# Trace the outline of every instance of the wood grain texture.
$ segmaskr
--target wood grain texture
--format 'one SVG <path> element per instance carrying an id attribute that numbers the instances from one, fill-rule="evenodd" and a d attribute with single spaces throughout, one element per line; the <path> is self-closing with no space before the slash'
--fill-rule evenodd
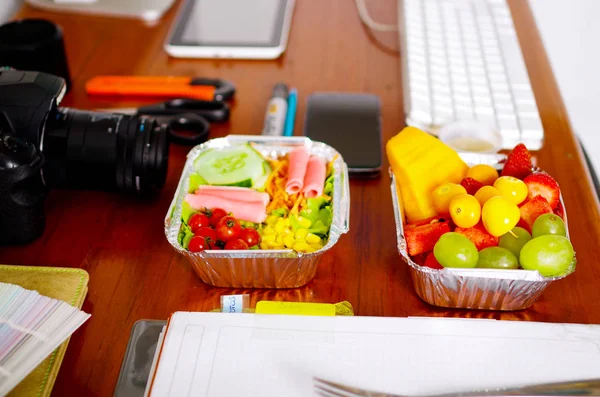
<path id="1" fill-rule="evenodd" d="M 53 396 L 112 396 L 132 324 L 139 319 L 164 319 L 177 310 L 210 310 L 218 307 L 220 294 L 249 292 L 253 304 L 262 299 L 326 302 L 350 301 L 358 315 L 383 316 L 442 316 L 561 322 L 600 323 L 600 266 L 599 207 L 555 82 L 528 4 L 521 0 L 510 1 L 546 132 L 546 146 L 536 154 L 537 163 L 558 179 L 562 188 L 579 263 L 576 273 L 552 285 L 530 309 L 513 313 L 483 312 L 434 308 L 421 301 L 414 292 L 407 268 L 396 251 L 395 231 L 388 176 L 384 172 L 379 180 L 351 181 L 351 229 L 323 259 L 314 280 L 305 287 L 291 290 L 260 290 L 248 291 L 212 288 L 200 282 L 186 261 L 175 253 L 164 238 L 163 221 L 181 172 L 187 148 L 171 146 L 168 181 L 157 199 L 145 201 L 105 192 L 53 191 L 46 200 L 47 226 L 43 237 L 26 247 L 0 248 L 0 263 L 85 268 L 90 274 L 89 294 L 83 308 L 93 317 L 73 336 L 54 389 Z M 84 109 L 141 105 L 137 102 L 88 98 L 84 91 L 85 81 L 99 74 L 182 75 L 217 77 L 232 81 L 238 89 L 229 124 L 213 126 L 211 137 L 233 134 L 260 134 L 265 106 L 275 82 L 283 81 L 298 88 L 299 102 L 295 134 L 302 131 L 306 96 L 315 91 L 368 92 L 378 95 L 382 103 L 384 140 L 388 139 L 404 126 L 397 35 L 393 33 L 372 33 L 361 24 L 351 0 L 297 1 L 287 52 L 276 61 L 176 60 L 168 57 L 161 48 L 176 10 L 172 10 L 154 27 L 132 20 L 48 13 L 24 7 L 18 17 L 45 17 L 63 26 L 74 86 L 63 104 Z M 395 23 L 396 1 L 369 1 L 369 10 L 375 20 Z"/>

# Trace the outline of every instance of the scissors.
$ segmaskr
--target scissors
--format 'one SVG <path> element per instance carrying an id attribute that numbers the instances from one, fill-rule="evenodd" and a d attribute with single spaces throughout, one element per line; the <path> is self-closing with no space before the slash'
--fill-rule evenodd
<path id="1" fill-rule="evenodd" d="M 99 109 L 103 111 L 138 116 L 155 116 L 159 122 L 169 127 L 169 140 L 173 143 L 189 146 L 196 145 L 206 141 L 208 138 L 210 127 L 209 122 L 224 122 L 228 120 L 230 112 L 228 105 L 224 102 L 218 101 L 209 101 L 181 98 L 155 104 L 134 108 Z"/>

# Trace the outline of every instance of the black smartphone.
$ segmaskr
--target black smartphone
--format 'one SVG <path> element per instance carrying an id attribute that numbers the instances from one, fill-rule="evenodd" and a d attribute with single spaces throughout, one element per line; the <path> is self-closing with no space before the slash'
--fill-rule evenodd
<path id="1" fill-rule="evenodd" d="M 340 93 L 312 93 L 307 100 L 307 108 L 304 125 L 304 135 L 315 141 L 323 142 L 335 148 L 343 157 L 347 165 L 350 175 L 357 177 L 377 177 L 381 171 L 382 155 L 380 102 L 377 96 L 368 94 Z"/>

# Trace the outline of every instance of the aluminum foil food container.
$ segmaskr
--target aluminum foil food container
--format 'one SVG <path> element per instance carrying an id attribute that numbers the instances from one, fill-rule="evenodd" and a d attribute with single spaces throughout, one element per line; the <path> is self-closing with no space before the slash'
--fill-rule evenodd
<path id="1" fill-rule="evenodd" d="M 575 257 L 572 265 L 567 274 L 557 277 L 544 277 L 537 271 L 517 269 L 513 270 L 475 268 L 471 269 L 446 268 L 440 270 L 421 266 L 414 262 L 408 254 L 404 233 L 404 219 L 401 202 L 394 175 L 390 169 L 391 183 L 391 191 L 396 225 L 397 247 L 401 256 L 408 265 L 413 284 L 417 294 L 420 298 L 431 305 L 452 308 L 495 310 L 511 311 L 525 309 L 530 306 L 540 297 L 544 290 L 551 282 L 565 277 L 575 271 Z M 488 164 L 500 169 L 505 156 L 496 154 L 487 155 L 481 154 L 461 153 L 462 159 L 470 165 L 481 164 Z M 565 221 L 568 236 L 568 228 L 565 208 Z M 561 197 L 561 204 L 565 207 Z"/>
<path id="2" fill-rule="evenodd" d="M 349 227 L 350 195 L 347 167 L 342 157 L 335 149 L 321 142 L 316 142 L 304 137 L 280 137 L 231 135 L 224 138 L 213 139 L 195 147 L 190 151 L 175 194 L 165 220 L 165 233 L 168 240 L 175 250 L 187 257 L 198 276 L 207 284 L 219 287 L 248 288 L 293 288 L 305 285 L 315 276 L 318 264 L 323 254 L 334 246 L 342 234 L 348 233 Z M 203 152 L 209 149 L 226 147 L 249 143 L 262 155 L 273 158 L 282 156 L 300 145 L 306 146 L 310 154 L 318 155 L 329 161 L 334 160 L 333 219 L 327 243 L 322 249 L 311 253 L 298 253 L 292 250 L 241 250 L 237 251 L 209 250 L 198 253 L 187 252 L 178 242 L 178 235 L 181 225 L 182 204 L 189 187 L 189 176 L 194 172 L 193 165 L 197 157 Z"/>

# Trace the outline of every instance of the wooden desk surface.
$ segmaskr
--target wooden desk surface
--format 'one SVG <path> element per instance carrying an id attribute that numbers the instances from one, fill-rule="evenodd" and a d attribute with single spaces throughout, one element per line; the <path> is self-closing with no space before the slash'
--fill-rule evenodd
<path id="1" fill-rule="evenodd" d="M 219 307 L 219 295 L 243 292 L 204 286 L 184 258 L 178 256 L 164 238 L 163 220 L 179 178 L 187 148 L 172 146 L 167 183 L 160 197 L 150 202 L 102 192 L 52 191 L 46 202 L 47 226 L 43 237 L 27 247 L 0 248 L 0 263 L 79 267 L 90 272 L 89 294 L 83 308 L 93 317 L 73 336 L 54 389 L 53 396 L 112 396 L 132 325 L 138 319 L 165 319 L 176 310 L 206 311 Z M 399 58 L 396 33 L 372 33 L 361 24 L 351 0 L 297 1 L 287 52 L 278 61 L 178 60 L 169 58 L 161 48 L 175 12 L 171 10 L 157 26 L 151 27 L 137 21 L 48 13 L 24 7 L 18 17 L 45 17 L 63 26 L 74 87 L 63 104 L 83 109 L 139 105 L 139 102 L 109 102 L 86 97 L 83 83 L 99 74 L 182 75 L 216 77 L 231 80 L 238 88 L 229 124 L 213 127 L 212 137 L 234 134 L 260 134 L 266 104 L 275 82 L 282 81 L 297 87 L 300 95 L 295 134 L 302 132 L 306 96 L 315 91 L 343 91 L 368 92 L 378 95 L 382 102 L 384 140 L 398 132 L 404 124 Z M 323 259 L 313 282 L 299 289 L 244 291 L 250 293 L 253 304 L 259 299 L 271 299 L 325 302 L 350 301 L 358 315 L 381 316 L 447 316 L 561 322 L 600 323 L 600 252 L 599 209 L 591 185 L 527 2 L 514 0 L 510 3 L 546 132 L 546 146 L 536 154 L 537 162 L 560 182 L 568 211 L 573 243 L 579 260 L 576 273 L 551 285 L 530 309 L 513 313 L 481 312 L 435 308 L 424 303 L 414 293 L 407 268 L 397 253 L 388 176 L 384 172 L 379 180 L 351 181 L 351 230 Z M 373 19 L 394 23 L 396 18 L 396 1 L 368 1 Z"/>

